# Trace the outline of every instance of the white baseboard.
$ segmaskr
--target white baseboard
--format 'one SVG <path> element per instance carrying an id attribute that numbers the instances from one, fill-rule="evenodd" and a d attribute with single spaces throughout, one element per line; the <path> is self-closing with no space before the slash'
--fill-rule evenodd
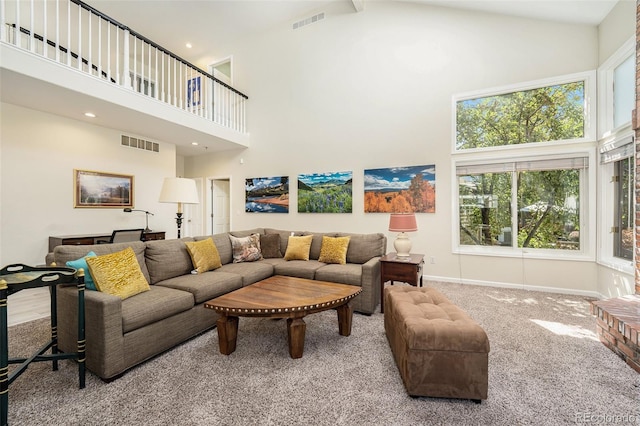
<path id="1" fill-rule="evenodd" d="M 429 281 L 434 281 L 455 283 L 469 285 L 486 286 L 490 287 L 509 288 L 533 291 L 554 293 L 584 296 L 599 299 L 605 299 L 605 296 L 595 291 L 590 291 L 553 287 L 537 286 L 521 284 L 467 279 L 465 279 L 428 275 L 423 275 L 423 279 Z"/>

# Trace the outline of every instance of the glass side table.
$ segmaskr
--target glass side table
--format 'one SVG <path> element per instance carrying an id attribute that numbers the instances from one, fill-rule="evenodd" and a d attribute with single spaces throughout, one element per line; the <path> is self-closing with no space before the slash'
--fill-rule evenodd
<path id="1" fill-rule="evenodd" d="M 8 389 L 10 384 L 27 369 L 30 363 L 35 362 L 51 361 L 53 370 L 58 370 L 58 360 L 65 359 L 77 359 L 79 371 L 79 389 L 85 388 L 85 358 L 84 271 L 66 267 L 33 267 L 21 264 L 12 264 L 0 270 L 0 425 L 5 426 L 8 422 Z M 49 287 L 51 303 L 51 339 L 36 352 L 27 358 L 8 358 L 7 302 L 8 296 L 22 290 L 36 287 Z M 78 291 L 78 335 L 77 352 L 69 353 L 59 352 L 57 344 L 57 317 L 56 286 L 60 284 L 71 284 L 76 283 Z M 8 372 L 8 364 L 21 364 L 10 375 Z M 46 353 L 50 348 L 51 354 Z"/>

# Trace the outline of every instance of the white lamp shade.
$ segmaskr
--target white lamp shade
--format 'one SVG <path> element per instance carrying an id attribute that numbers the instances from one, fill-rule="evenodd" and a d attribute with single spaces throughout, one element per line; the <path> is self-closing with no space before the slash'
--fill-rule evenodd
<path id="1" fill-rule="evenodd" d="M 158 202 L 167 203 L 175 203 L 198 204 L 199 200 L 196 183 L 193 179 L 171 177 L 166 179 L 165 177 Z"/>

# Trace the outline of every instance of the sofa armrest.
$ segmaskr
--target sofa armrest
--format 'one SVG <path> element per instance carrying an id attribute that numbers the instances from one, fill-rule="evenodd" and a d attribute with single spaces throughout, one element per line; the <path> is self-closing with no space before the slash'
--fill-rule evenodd
<path id="1" fill-rule="evenodd" d="M 86 360 L 87 368 L 103 378 L 109 378 L 123 370 L 124 360 L 124 341 L 122 321 L 122 301 L 119 297 L 96 291 L 87 291 L 85 293 L 85 316 Z M 64 352 L 76 352 L 77 330 L 78 295 L 76 286 L 57 286 L 58 327 L 59 345 Z"/>
<path id="2" fill-rule="evenodd" d="M 374 257 L 362 265 L 362 275 L 361 280 L 362 293 L 358 296 L 361 300 L 358 311 L 365 313 L 372 314 L 380 301 L 380 288 L 381 270 L 380 257 Z"/>

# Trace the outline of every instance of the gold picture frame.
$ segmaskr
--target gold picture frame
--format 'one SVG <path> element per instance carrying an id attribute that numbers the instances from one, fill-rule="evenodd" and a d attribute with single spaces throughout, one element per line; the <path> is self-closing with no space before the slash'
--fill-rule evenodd
<path id="1" fill-rule="evenodd" d="M 116 208 L 133 207 L 134 181 L 134 176 L 113 173 L 94 171 L 74 169 L 74 208 Z"/>

